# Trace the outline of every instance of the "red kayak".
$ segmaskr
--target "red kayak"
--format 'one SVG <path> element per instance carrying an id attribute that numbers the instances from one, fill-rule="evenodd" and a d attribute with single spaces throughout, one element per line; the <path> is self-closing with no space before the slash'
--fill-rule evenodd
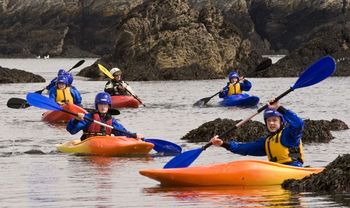
<path id="1" fill-rule="evenodd" d="M 118 95 L 116 96 L 111 96 L 112 100 L 112 108 L 138 108 L 141 103 L 136 99 L 132 96 L 128 96 Z"/>
<path id="2" fill-rule="evenodd" d="M 74 116 L 70 114 L 62 112 L 63 111 L 48 111 L 42 114 L 42 120 L 47 122 L 54 123 L 62 123 L 67 122 L 71 119 L 75 117 Z M 62 106 L 63 109 L 77 113 L 88 113 L 86 110 L 74 104 L 67 104 Z"/>

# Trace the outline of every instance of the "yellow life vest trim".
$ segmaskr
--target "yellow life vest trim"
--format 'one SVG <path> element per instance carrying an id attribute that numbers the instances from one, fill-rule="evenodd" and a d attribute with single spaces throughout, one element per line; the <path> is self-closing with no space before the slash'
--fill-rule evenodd
<path id="1" fill-rule="evenodd" d="M 228 91 L 227 95 L 229 96 L 235 94 L 242 94 L 242 90 L 241 89 L 239 81 L 238 83 L 234 84 L 230 83 L 228 86 Z"/>
<path id="2" fill-rule="evenodd" d="M 265 150 L 268 157 L 269 161 L 284 164 L 282 163 L 287 163 L 295 161 L 299 161 L 303 163 L 304 159 L 304 155 L 303 151 L 302 142 L 300 141 L 299 147 L 294 147 L 290 148 L 283 146 L 281 142 L 281 138 L 283 130 L 271 137 L 268 137 L 265 142 Z"/>
<path id="3" fill-rule="evenodd" d="M 70 91 L 70 87 L 66 87 L 65 89 L 56 89 L 56 102 L 60 104 L 74 103 L 74 100 L 72 95 Z"/>

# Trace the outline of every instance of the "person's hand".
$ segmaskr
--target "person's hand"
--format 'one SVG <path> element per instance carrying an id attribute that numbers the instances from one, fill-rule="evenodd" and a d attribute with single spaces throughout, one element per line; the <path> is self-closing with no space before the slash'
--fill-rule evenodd
<path id="1" fill-rule="evenodd" d="M 84 118 L 85 114 L 83 113 L 77 113 L 78 115 L 76 118 L 76 119 L 82 121 L 80 120 L 84 120 Z"/>
<path id="2" fill-rule="evenodd" d="M 218 135 L 217 135 L 213 137 L 212 137 L 210 141 L 213 145 L 217 146 L 221 146 L 223 144 L 223 140 L 220 139 Z"/>
<path id="3" fill-rule="evenodd" d="M 140 141 L 145 137 L 141 134 L 136 133 L 136 139 Z"/>
<path id="4" fill-rule="evenodd" d="M 271 100 L 267 103 L 268 107 L 268 108 L 276 110 L 281 106 L 278 101 L 276 102 L 275 103 L 273 99 Z"/>

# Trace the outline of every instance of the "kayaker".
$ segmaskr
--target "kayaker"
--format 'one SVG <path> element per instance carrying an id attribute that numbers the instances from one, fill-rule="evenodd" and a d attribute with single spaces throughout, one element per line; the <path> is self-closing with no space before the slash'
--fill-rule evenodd
<path id="1" fill-rule="evenodd" d="M 110 72 L 113 76 L 115 78 L 111 80 L 106 83 L 104 91 L 108 93 L 112 96 L 119 95 L 135 95 L 129 84 L 122 80 L 121 74 L 122 76 L 122 71 L 118 68 L 112 68 L 110 71 Z"/>
<path id="2" fill-rule="evenodd" d="M 221 98 L 222 98 L 235 94 L 241 94 L 243 90 L 244 91 L 248 91 L 250 90 L 252 86 L 251 82 L 246 79 L 243 77 L 239 77 L 239 75 L 236 71 L 232 71 L 229 75 L 228 77 L 229 81 L 225 87 L 220 91 L 219 96 Z"/>
<path id="3" fill-rule="evenodd" d="M 268 104 L 268 108 L 264 112 L 264 118 L 265 124 L 269 133 L 268 137 L 262 137 L 253 142 L 240 143 L 232 141 L 228 143 L 223 141 L 216 135 L 209 141 L 216 146 L 221 146 L 234 153 L 243 155 L 260 156 L 268 156 L 269 161 L 289 165 L 302 167 L 304 160 L 303 148 L 301 139 L 304 125 L 303 120 L 290 110 L 286 109 L 277 102 L 272 104 Z"/>
<path id="4" fill-rule="evenodd" d="M 82 98 L 78 90 L 74 87 L 70 87 L 69 84 L 69 78 L 65 75 L 61 75 L 57 77 L 56 84 L 54 87 L 50 88 L 49 93 L 49 97 L 53 99 L 58 103 L 62 105 L 65 104 L 69 103 L 73 103 L 77 105 L 81 105 Z"/>
<path id="5" fill-rule="evenodd" d="M 109 135 L 113 134 L 117 136 L 125 136 L 140 139 L 144 137 L 141 134 L 131 133 L 121 124 L 108 113 L 108 111 L 111 105 L 111 96 L 107 93 L 101 92 L 96 95 L 95 100 L 95 110 L 97 111 L 88 114 L 78 113 L 78 117 L 69 121 L 66 130 L 72 134 L 75 134 L 81 130 L 83 130 L 83 134 L 81 138 L 82 141 L 92 136 L 96 136 Z M 114 129 L 107 128 L 98 124 L 85 120 L 84 121 L 84 117 L 93 119 L 106 124 L 110 125 L 114 127 Z M 115 129 L 124 131 L 129 133 L 123 133 L 116 130 Z"/>
<path id="6" fill-rule="evenodd" d="M 66 75 L 68 78 L 68 84 L 70 87 L 74 87 L 74 88 L 76 87 L 72 86 L 73 81 L 73 77 L 71 73 L 68 72 L 63 69 L 59 69 L 57 76 L 56 78 L 55 76 L 55 78 L 51 80 L 50 84 L 47 86 L 46 85 L 46 90 L 48 90 L 48 91 L 53 87 L 56 85 L 57 77 L 61 75 Z"/>

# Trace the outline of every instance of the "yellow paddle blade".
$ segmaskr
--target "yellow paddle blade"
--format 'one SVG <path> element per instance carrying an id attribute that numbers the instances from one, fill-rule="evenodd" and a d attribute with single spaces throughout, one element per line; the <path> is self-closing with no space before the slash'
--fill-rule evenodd
<path id="1" fill-rule="evenodd" d="M 101 72 L 102 72 L 111 79 L 113 79 L 114 78 L 112 74 L 108 71 L 109 70 L 100 64 L 98 64 L 98 66 Z"/>

